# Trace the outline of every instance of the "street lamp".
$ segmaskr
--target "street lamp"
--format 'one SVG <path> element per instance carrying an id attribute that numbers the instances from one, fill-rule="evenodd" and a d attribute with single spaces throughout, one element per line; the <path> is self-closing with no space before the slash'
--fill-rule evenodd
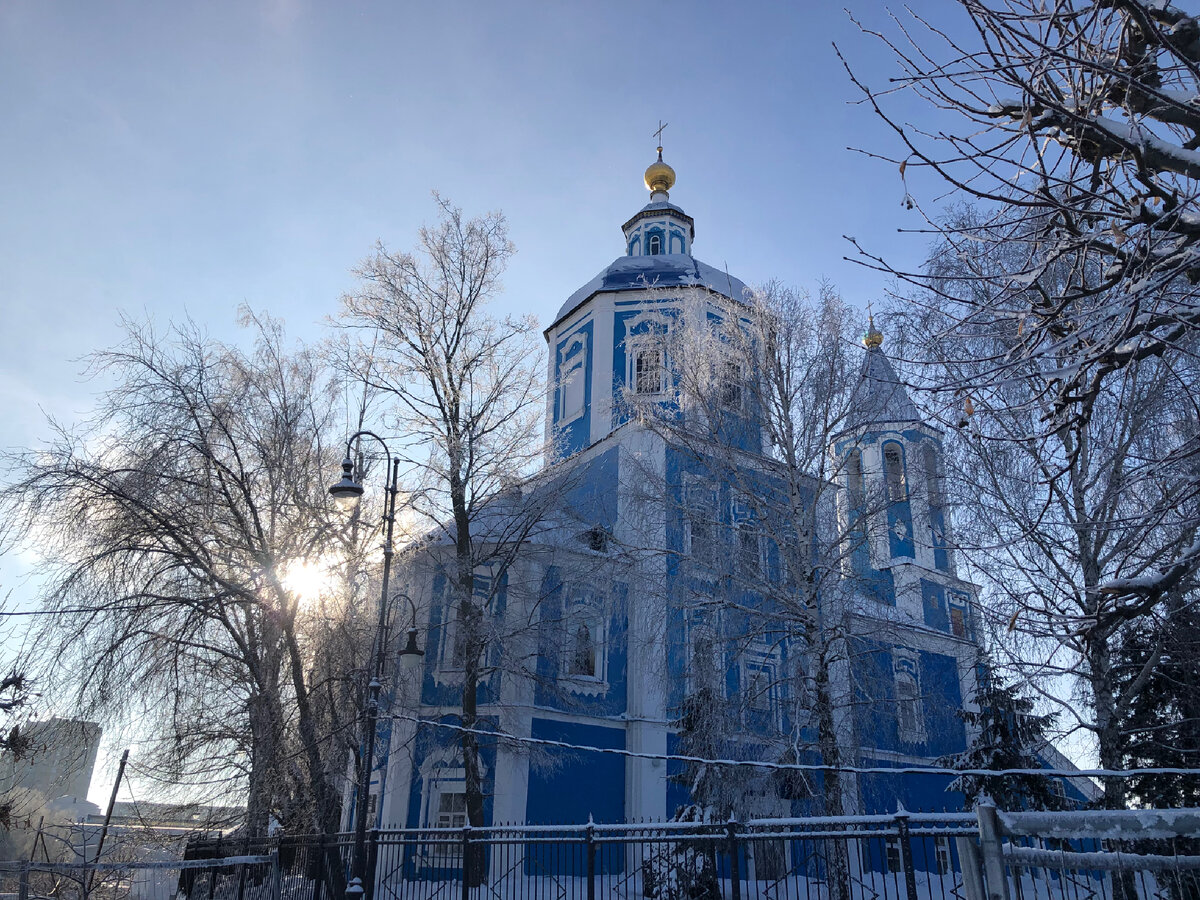
<path id="1" fill-rule="evenodd" d="M 366 735 L 364 759 L 357 788 L 356 816 L 352 863 L 352 877 L 346 891 L 347 900 L 361 900 L 364 894 L 365 860 L 365 842 L 367 807 L 379 713 L 379 697 L 384 669 L 385 637 L 389 604 L 389 579 L 393 551 L 393 538 L 398 490 L 399 460 L 393 460 L 384 440 L 372 432 L 364 430 L 356 433 L 348 439 L 341 479 L 329 488 L 330 494 L 342 510 L 354 510 L 365 489 L 354 477 L 354 465 L 351 454 L 353 442 L 360 437 L 371 437 L 384 448 L 389 476 L 386 492 L 383 520 L 385 524 L 384 563 L 378 621 L 373 645 L 375 668 L 370 684 L 366 712 Z M 416 606 L 408 595 L 400 593 L 411 606 L 412 616 L 405 647 L 398 653 L 406 670 L 415 669 L 423 654 L 417 643 Z"/>

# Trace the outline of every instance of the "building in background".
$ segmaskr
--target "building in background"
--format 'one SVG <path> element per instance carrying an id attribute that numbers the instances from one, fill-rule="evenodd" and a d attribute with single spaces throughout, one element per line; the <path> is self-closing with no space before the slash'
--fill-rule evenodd
<path id="1" fill-rule="evenodd" d="M 56 717 L 43 721 L 34 721 L 22 727 L 25 748 L 18 757 L 8 752 L 0 756 L 0 788 L 5 792 L 34 791 L 47 801 L 67 796 L 86 801 L 97 756 L 102 730 L 98 723 Z"/>

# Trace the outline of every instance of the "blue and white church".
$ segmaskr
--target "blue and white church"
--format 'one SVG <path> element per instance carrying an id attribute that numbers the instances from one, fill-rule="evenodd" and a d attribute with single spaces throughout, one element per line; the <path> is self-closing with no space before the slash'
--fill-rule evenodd
<path id="1" fill-rule="evenodd" d="M 691 799 L 681 763 L 681 711 L 699 644 L 716 655 L 720 689 L 739 712 L 725 746 L 740 758 L 775 759 L 799 731 L 791 710 L 808 647 L 782 621 L 766 639 L 747 633 L 747 616 L 719 611 L 755 608 L 752 589 L 734 595 L 723 569 L 752 564 L 770 577 L 778 552 L 746 523 L 749 516 L 731 485 L 697 485 L 695 455 L 627 412 L 624 396 L 668 397 L 672 371 L 655 336 L 690 317 L 736 322 L 755 300 L 742 281 L 694 256 L 696 223 L 669 195 L 677 176 L 659 157 L 644 173 L 650 199 L 621 226 L 623 253 L 567 298 L 545 332 L 548 354 L 546 425 L 556 447 L 537 483 L 561 486 L 561 502 L 549 524 L 494 581 L 487 571 L 477 571 L 477 592 L 486 591 L 488 615 L 515 623 L 509 646 L 489 648 L 489 674 L 480 688 L 480 716 L 506 739 L 482 743 L 487 823 L 614 823 L 669 819 Z M 847 654 L 831 674 L 843 699 L 837 724 L 842 764 L 879 769 L 929 762 L 964 748 L 968 739 L 959 712 L 974 694 L 980 657 L 975 586 L 959 577 L 941 475 L 942 434 L 923 418 L 898 378 L 873 324 L 865 338 L 852 415 L 828 446 L 838 481 L 830 485 L 843 517 L 862 514 L 861 539 L 839 565 Z M 454 724 L 461 678 L 446 580 L 435 548 L 416 563 L 408 587 L 423 615 L 426 652 L 416 686 L 393 702 L 394 719 L 371 783 L 380 827 L 457 827 L 466 823 L 464 777 Z M 866 774 L 844 780 L 844 812 L 850 814 L 953 808 L 962 802 L 944 775 Z M 743 815 L 801 815 L 814 811 L 812 798 L 759 779 Z M 748 466 L 771 470 L 752 409 L 738 411 L 747 426 L 729 433 Z M 812 745 L 789 759 L 819 764 Z M 867 495 L 884 499 L 862 510 Z"/>

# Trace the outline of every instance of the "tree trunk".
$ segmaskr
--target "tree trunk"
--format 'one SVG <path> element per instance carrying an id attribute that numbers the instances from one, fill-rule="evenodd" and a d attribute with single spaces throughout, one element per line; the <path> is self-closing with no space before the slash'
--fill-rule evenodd
<path id="1" fill-rule="evenodd" d="M 824 805 L 824 814 L 828 816 L 844 816 L 841 772 L 835 767 L 841 767 L 842 761 L 834 715 L 834 708 L 826 646 L 822 637 L 818 634 L 816 643 L 809 643 L 816 650 L 815 699 L 818 724 L 818 743 L 822 764 L 833 768 L 825 769 L 822 774 Z M 849 895 L 849 864 L 846 841 L 835 839 L 827 842 L 827 883 L 829 900 L 845 900 Z"/>
<path id="2" fill-rule="evenodd" d="M 337 832 L 338 805 L 321 755 L 319 739 L 308 691 L 304 678 L 303 657 L 291 627 L 285 629 L 285 634 L 297 711 L 297 722 L 307 764 L 313 805 L 313 825 L 325 848 L 327 881 L 330 897 L 340 898 L 345 892 L 345 872 L 338 847 L 331 839 Z"/>
<path id="3" fill-rule="evenodd" d="M 270 782 L 277 768 L 279 750 L 275 704 L 261 689 L 248 700 L 248 714 L 251 739 L 251 758 L 247 801 L 246 824 L 248 835 L 254 839 L 267 834 L 274 797 L 274 785 Z"/>

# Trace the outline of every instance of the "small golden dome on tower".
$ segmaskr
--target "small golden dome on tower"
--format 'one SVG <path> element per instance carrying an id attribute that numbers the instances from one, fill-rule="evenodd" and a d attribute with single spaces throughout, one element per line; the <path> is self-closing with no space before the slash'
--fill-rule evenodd
<path id="1" fill-rule="evenodd" d="M 658 159 L 646 169 L 644 179 L 646 187 L 653 193 L 658 192 L 667 193 L 674 184 L 676 180 L 675 172 L 672 167 L 665 163 L 662 158 L 662 147 L 658 146 Z"/>
<path id="2" fill-rule="evenodd" d="M 882 334 L 876 327 L 873 319 L 873 315 L 869 315 L 869 326 L 867 331 L 862 340 L 864 347 L 871 349 L 879 348 L 882 344 L 884 339 Z"/>

